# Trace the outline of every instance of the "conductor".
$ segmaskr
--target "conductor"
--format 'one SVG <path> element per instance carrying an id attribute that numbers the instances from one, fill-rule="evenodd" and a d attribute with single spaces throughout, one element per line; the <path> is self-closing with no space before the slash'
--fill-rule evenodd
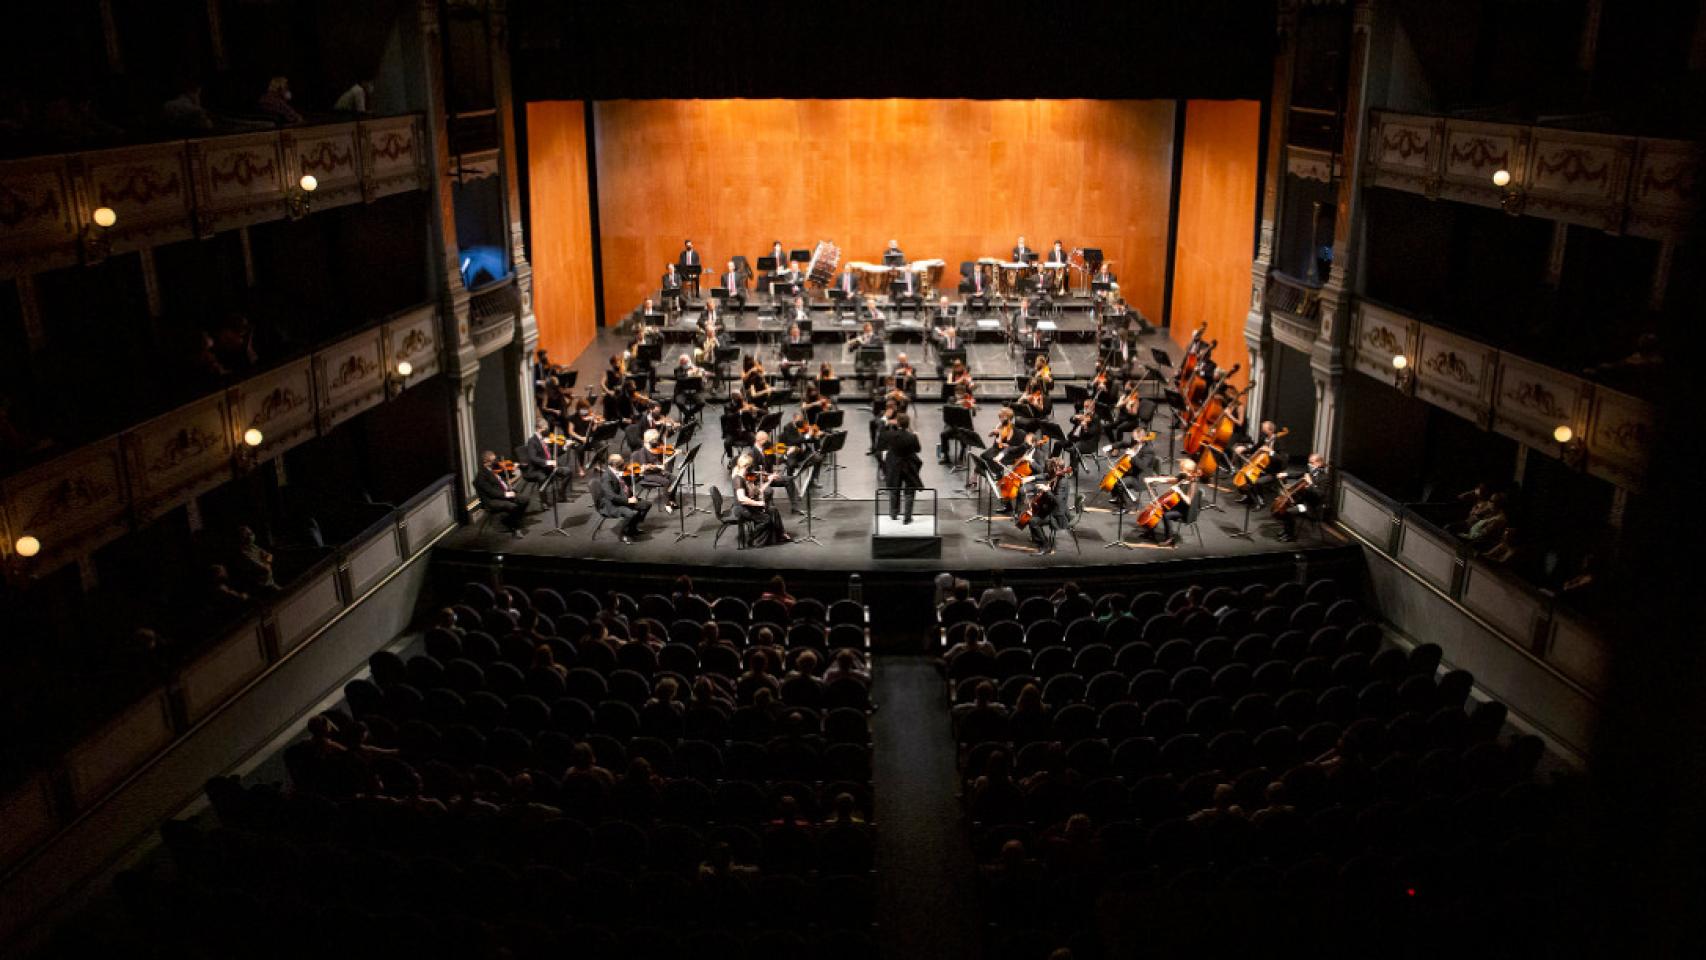
<path id="1" fill-rule="evenodd" d="M 904 524 L 911 524 L 916 491 L 923 486 L 920 476 L 922 461 L 920 440 L 911 430 L 909 413 L 899 413 L 895 419 L 894 426 L 885 430 L 878 441 L 884 472 L 884 484 L 890 488 L 890 519 L 896 519 L 898 514 L 904 514 Z"/>

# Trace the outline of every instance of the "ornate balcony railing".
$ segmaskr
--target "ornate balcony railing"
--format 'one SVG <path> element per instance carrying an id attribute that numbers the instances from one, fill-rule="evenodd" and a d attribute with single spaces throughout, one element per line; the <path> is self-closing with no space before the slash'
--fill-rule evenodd
<path id="1" fill-rule="evenodd" d="M 75 265 L 89 240 L 97 236 L 106 252 L 118 253 L 217 233 L 303 213 L 302 177 L 314 176 L 317 188 L 305 197 L 311 209 L 329 208 L 425 188 L 430 181 L 422 119 L 418 114 L 391 117 L 0 161 L 0 278 Z M 117 217 L 109 228 L 94 225 L 94 210 L 108 207 Z"/>
<path id="2" fill-rule="evenodd" d="M 1283 343 L 1304 352 L 1309 352 L 1318 332 L 1320 324 L 1320 284 L 1308 282 L 1275 270 L 1270 272 L 1264 297 L 1272 319 L 1274 336 Z"/>

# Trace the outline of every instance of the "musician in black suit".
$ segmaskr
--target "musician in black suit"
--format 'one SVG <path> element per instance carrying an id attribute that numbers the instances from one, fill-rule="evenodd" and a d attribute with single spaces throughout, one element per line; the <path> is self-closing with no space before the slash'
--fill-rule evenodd
<path id="1" fill-rule="evenodd" d="M 1023 497 L 1027 498 L 1032 514 L 1027 529 L 1039 554 L 1051 552 L 1048 543 L 1049 531 L 1054 530 L 1064 530 L 1070 528 L 1070 508 L 1065 499 L 1056 493 L 1058 478 L 1064 477 L 1069 471 L 1064 458 L 1056 457 L 1048 460 L 1043 469 L 1042 479 L 1028 488 Z"/>
<path id="2" fill-rule="evenodd" d="M 483 508 L 499 518 L 511 533 L 520 536 L 520 527 L 526 515 L 529 498 L 519 493 L 508 479 L 502 475 L 496 454 L 490 450 L 481 453 L 481 468 L 476 474 L 473 480 L 475 491 Z"/>
<path id="3" fill-rule="evenodd" d="M 1032 307 L 1029 296 L 1021 296 L 1018 303 L 1014 310 L 1010 323 L 1011 334 L 1014 341 L 1029 342 L 1030 336 L 1038 319 Z"/>
<path id="4" fill-rule="evenodd" d="M 778 270 L 772 289 L 773 295 L 779 299 L 783 297 L 799 297 L 802 293 L 804 276 L 795 264 L 789 263 Z"/>
<path id="5" fill-rule="evenodd" d="M 522 477 L 542 490 L 542 499 L 549 501 L 552 492 L 546 487 L 557 474 L 557 460 L 562 450 L 551 442 L 551 428 L 545 419 L 538 419 L 536 423 L 536 429 L 523 446 Z"/>
<path id="6" fill-rule="evenodd" d="M 1299 483 L 1303 484 L 1292 492 L 1290 505 L 1278 515 L 1284 530 L 1280 539 L 1287 542 L 1296 540 L 1296 519 L 1306 515 L 1320 518 L 1327 499 L 1330 470 L 1322 454 L 1316 452 L 1309 455 L 1305 472 L 1302 477 L 1292 478 L 1280 475 L 1288 489 Z"/>
<path id="7" fill-rule="evenodd" d="M 684 240 L 684 247 L 678 257 L 678 263 L 682 266 L 696 266 L 701 264 L 700 256 L 698 252 L 695 248 L 692 239 Z"/>
<path id="8" fill-rule="evenodd" d="M 910 524 L 917 490 L 923 486 L 920 474 L 922 464 L 920 443 L 916 434 L 911 431 L 910 414 L 902 413 L 896 415 L 893 427 L 884 429 L 878 436 L 878 450 L 884 470 L 884 484 L 890 488 L 890 519 L 896 519 L 898 514 L 904 515 L 904 523 Z"/>
<path id="9" fill-rule="evenodd" d="M 979 264 L 973 263 L 969 273 L 960 285 L 960 289 L 963 295 L 963 302 L 968 312 L 975 308 L 980 312 L 989 310 L 993 293 L 990 283 L 986 281 Z"/>
<path id="10" fill-rule="evenodd" d="M 845 308 L 857 312 L 860 286 L 860 277 L 849 267 L 844 267 L 835 279 L 833 289 L 839 291 L 841 295 L 831 300 L 834 319 L 839 321 Z"/>
<path id="11" fill-rule="evenodd" d="M 727 298 L 730 303 L 734 304 L 737 310 L 743 308 L 746 301 L 746 291 L 734 261 L 730 260 L 727 265 L 727 269 L 722 278 L 722 284 L 727 293 Z"/>
<path id="12" fill-rule="evenodd" d="M 883 255 L 883 265 L 892 267 L 904 265 L 906 260 L 897 240 L 891 238 Z"/>
<path id="13" fill-rule="evenodd" d="M 1010 262 L 1017 263 L 1024 263 L 1034 252 L 1027 244 L 1024 236 L 1019 236 L 1014 247 L 1012 249 Z"/>
<path id="14" fill-rule="evenodd" d="M 1043 261 L 1050 264 L 1063 264 L 1067 262 L 1068 254 L 1063 245 L 1063 242 L 1057 239 L 1053 244 Z"/>
<path id="15" fill-rule="evenodd" d="M 671 263 L 667 267 L 660 283 L 661 297 L 672 311 L 679 309 L 679 303 L 682 291 L 682 281 L 675 264 Z"/>
<path id="16" fill-rule="evenodd" d="M 643 521 L 651 505 L 639 499 L 631 480 L 624 471 L 625 462 L 620 454 L 612 454 L 607 457 L 607 466 L 593 477 L 590 485 L 595 509 L 601 516 L 619 521 L 620 538 L 623 543 L 632 543 L 634 537 L 639 535 Z"/>
<path id="17" fill-rule="evenodd" d="M 909 269 L 901 269 L 893 285 L 893 298 L 897 311 L 897 320 L 901 307 L 909 305 L 913 308 L 914 316 L 922 319 L 923 306 L 921 284 L 917 273 Z"/>
<path id="18" fill-rule="evenodd" d="M 857 335 L 847 341 L 847 350 L 854 355 L 856 371 L 861 385 L 869 378 L 873 369 L 872 364 L 864 359 L 864 350 L 882 346 L 882 338 L 876 331 L 873 320 L 866 320 Z M 881 321 L 881 312 L 876 308 L 874 299 L 868 303 L 868 309 L 877 321 Z"/>

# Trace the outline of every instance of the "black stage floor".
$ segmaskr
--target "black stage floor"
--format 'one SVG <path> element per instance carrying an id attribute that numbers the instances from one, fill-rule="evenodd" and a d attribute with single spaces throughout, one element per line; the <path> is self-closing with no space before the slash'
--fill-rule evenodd
<path id="1" fill-rule="evenodd" d="M 1114 540 L 1119 517 L 1103 510 L 1108 499 L 1096 489 L 1103 467 L 1089 460 L 1079 490 L 1087 507 L 1077 524 L 1078 544 L 1062 533 L 1053 556 L 1034 555 L 1028 534 L 1007 520 L 971 521 L 982 505 L 960 472 L 935 462 L 933 452 L 941 426 L 941 404 L 920 402 L 912 408 L 926 459 L 914 527 L 892 527 L 893 532 L 911 535 L 928 532 L 932 512 L 941 537 L 940 559 L 873 559 L 872 534 L 879 515 L 874 500 L 879 482 L 875 459 L 866 455 L 870 414 L 866 405 L 845 405 L 848 443 L 839 458 L 841 468 L 824 477 L 813 497 L 811 531 L 821 543 L 801 542 L 738 550 L 732 528 L 713 546 L 718 523 L 710 512 L 709 488 L 730 491 L 715 406 L 707 408 L 696 466 L 701 513 L 669 515 L 654 506 L 645 526 L 646 535 L 632 544 L 622 544 L 608 523 L 592 537 L 597 520 L 583 482 L 575 483 L 575 497 L 559 506 L 557 528 L 549 508 L 531 514 L 520 538 L 510 536 L 495 520 L 482 528 L 478 518 L 440 543 L 444 550 L 521 556 L 558 557 L 658 565 L 759 567 L 772 569 L 907 570 L 1145 564 L 1171 560 L 1246 556 L 1340 546 L 1344 541 L 1329 527 L 1303 526 L 1301 543 L 1280 542 L 1280 526 L 1262 510 L 1250 513 L 1245 538 L 1246 513 L 1225 490 L 1207 495 L 1210 504 L 1218 497 L 1218 509 L 1204 509 L 1196 533 L 1184 530 L 1175 549 L 1153 546 L 1133 535 L 1129 517 L 1123 523 L 1125 547 L 1103 545 Z M 804 519 L 789 514 L 786 494 L 777 489 L 775 503 L 784 513 L 789 534 L 803 538 L 807 533 Z M 975 418 L 980 433 L 994 428 L 995 405 L 987 405 Z M 1167 454 L 1167 437 L 1163 433 L 1157 448 Z M 1067 416 L 1063 405 L 1056 404 L 1056 419 Z M 977 542 L 991 533 L 996 545 Z M 676 539 L 681 530 L 697 536 Z"/>

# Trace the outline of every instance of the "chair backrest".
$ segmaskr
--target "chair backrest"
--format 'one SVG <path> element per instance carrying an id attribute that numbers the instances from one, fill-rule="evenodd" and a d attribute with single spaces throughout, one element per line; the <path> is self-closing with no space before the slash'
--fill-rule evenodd
<path id="1" fill-rule="evenodd" d="M 1195 524 L 1198 520 L 1200 512 L 1203 495 L 1201 488 L 1194 490 L 1188 506 L 1186 514 L 1182 521 L 1185 524 Z"/>
<path id="2" fill-rule="evenodd" d="M 713 506 L 714 513 L 718 520 L 722 521 L 726 519 L 726 510 L 722 492 L 717 486 L 712 486 L 709 491 Z"/>

